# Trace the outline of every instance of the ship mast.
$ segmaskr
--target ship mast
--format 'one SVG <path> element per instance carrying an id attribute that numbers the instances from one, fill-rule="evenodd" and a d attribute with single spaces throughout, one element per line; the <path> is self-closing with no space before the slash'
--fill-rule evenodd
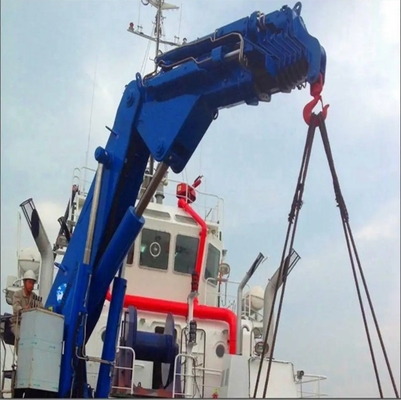
<path id="1" fill-rule="evenodd" d="M 142 5 L 146 6 L 150 4 L 152 6 L 156 8 L 156 12 L 154 24 L 153 34 L 149 35 L 143 33 L 139 24 L 135 30 L 132 21 L 129 25 L 128 31 L 144 39 L 155 42 L 154 66 L 155 72 L 157 69 L 156 60 L 160 53 L 160 45 L 163 44 L 170 46 L 180 46 L 179 37 L 175 36 L 176 41 L 168 41 L 163 39 L 163 19 L 164 21 L 163 12 L 165 10 L 178 10 L 179 7 L 165 2 L 165 0 L 141 0 Z M 144 190 L 149 183 L 155 172 L 155 160 L 151 155 L 148 161 L 148 167 L 146 173 L 145 179 L 142 186 Z M 162 199 L 162 188 L 160 188 L 160 194 L 159 198 Z M 158 193 L 156 193 L 156 198 L 158 201 Z"/>
<path id="2" fill-rule="evenodd" d="M 156 46 L 154 59 L 155 65 L 155 70 L 157 69 L 156 60 L 160 50 L 160 43 L 163 32 L 162 31 L 162 22 L 163 20 L 162 11 L 164 3 L 164 0 L 158 0 L 154 1 L 149 1 L 149 3 L 157 8 L 157 11 L 155 19 L 155 30 L 154 30 L 156 41 Z M 152 177 L 154 173 L 154 166 L 155 162 L 154 158 L 150 155 L 149 162 L 149 173 Z M 178 9 L 178 7 L 172 5 L 170 6 L 174 8 Z"/>
<path id="3" fill-rule="evenodd" d="M 162 36 L 162 28 L 161 24 L 162 20 L 162 0 L 157 0 L 157 11 L 156 15 L 155 28 L 156 46 L 154 60 L 155 65 L 155 69 L 157 69 L 156 60 L 159 53 L 161 34 Z M 149 158 L 149 173 L 152 177 L 154 173 L 154 167 L 155 161 L 152 155 Z"/>
<path id="4" fill-rule="evenodd" d="M 172 42 L 161 39 L 163 34 L 162 28 L 163 20 L 164 18 L 162 14 L 163 10 L 177 10 L 180 8 L 172 4 L 165 3 L 165 0 L 141 0 L 141 3 L 146 6 L 149 4 L 157 9 L 154 25 L 153 35 L 147 35 L 142 32 L 138 30 L 139 26 L 135 31 L 132 21 L 129 26 L 128 31 L 148 40 L 156 42 L 155 56 L 154 57 L 155 67 L 155 71 L 157 68 L 156 59 L 159 54 L 160 50 L 160 44 L 164 44 L 172 46 L 179 46 L 179 42 Z M 149 158 L 149 175 L 153 176 L 155 168 L 155 160 L 151 155 Z M 178 37 L 175 38 L 179 39 Z"/>

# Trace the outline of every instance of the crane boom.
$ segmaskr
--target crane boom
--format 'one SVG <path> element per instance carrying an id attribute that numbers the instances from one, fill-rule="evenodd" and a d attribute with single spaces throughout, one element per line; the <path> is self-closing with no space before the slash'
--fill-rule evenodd
<path id="1" fill-rule="evenodd" d="M 325 77 L 326 55 L 318 40 L 308 33 L 301 16 L 301 3 L 297 2 L 294 8 L 285 7 L 268 14 L 257 12 L 218 29 L 211 34 L 160 55 L 156 60 L 157 70 L 143 77 L 139 75 L 126 86 L 116 114 L 115 121 L 105 148 L 98 148 L 94 154 L 99 166 L 45 306 L 63 315 L 65 320 L 64 341 L 59 392 L 59 397 L 69 397 L 72 392 L 78 396 L 86 396 L 86 376 L 84 347 L 99 319 L 109 286 L 113 283 L 113 298 L 111 303 L 96 393 L 96 397 L 107 397 L 110 386 L 110 370 L 114 357 L 119 324 L 126 284 L 124 279 L 116 276 L 130 247 L 144 224 L 142 214 L 159 181 L 169 166 L 176 174 L 183 170 L 220 109 L 240 104 L 254 105 L 271 100 L 272 94 L 289 93 L 307 83 L 312 84 Z M 135 210 L 136 203 L 149 155 L 161 163 L 153 181 Z"/>

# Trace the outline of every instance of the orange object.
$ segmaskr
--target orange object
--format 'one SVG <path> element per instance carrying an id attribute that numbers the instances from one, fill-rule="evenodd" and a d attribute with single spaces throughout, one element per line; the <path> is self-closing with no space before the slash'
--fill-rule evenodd
<path id="1" fill-rule="evenodd" d="M 313 109 L 317 104 L 320 101 L 322 105 L 322 110 L 323 118 L 326 119 L 329 105 L 324 105 L 322 100 L 321 93 L 323 89 L 323 77 L 321 73 L 318 81 L 311 85 L 310 93 L 313 98 L 310 102 L 305 105 L 303 112 L 303 118 L 307 125 L 310 125 Z"/>

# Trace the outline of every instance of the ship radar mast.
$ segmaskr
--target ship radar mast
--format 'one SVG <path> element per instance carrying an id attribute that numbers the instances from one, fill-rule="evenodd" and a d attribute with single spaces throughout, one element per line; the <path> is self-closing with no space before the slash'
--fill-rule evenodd
<path id="1" fill-rule="evenodd" d="M 166 46 L 177 47 L 181 45 L 179 35 L 174 36 L 174 41 L 165 40 L 165 35 L 163 27 L 163 23 L 165 18 L 163 15 L 163 11 L 177 10 L 181 8 L 173 4 L 167 3 L 163 0 L 140 0 L 142 5 L 146 6 L 150 5 L 157 9 L 151 34 L 147 34 L 142 31 L 142 27 L 139 23 L 135 26 L 131 21 L 127 30 L 127 31 L 136 35 L 143 39 L 147 39 L 149 43 L 153 42 L 155 43 L 154 68 L 157 72 L 157 66 L 155 62 L 157 56 L 161 54 L 160 45 L 164 44 Z M 156 167 L 154 158 L 150 156 L 141 189 L 138 196 L 141 197 L 143 192 L 144 192 L 155 172 Z M 167 172 L 164 180 L 163 179 L 156 192 L 155 196 L 158 203 L 162 203 L 164 197 L 163 192 L 163 186 L 167 184 Z M 148 54 L 148 50 L 145 55 L 144 64 L 142 65 L 146 65 L 146 58 Z M 187 40 L 184 37 L 182 44 L 185 44 Z M 181 15 L 180 17 L 180 21 L 179 25 L 181 25 Z"/>

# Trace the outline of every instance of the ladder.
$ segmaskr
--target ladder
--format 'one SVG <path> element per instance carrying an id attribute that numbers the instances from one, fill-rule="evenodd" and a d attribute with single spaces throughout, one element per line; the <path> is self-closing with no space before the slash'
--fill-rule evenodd
<path id="1" fill-rule="evenodd" d="M 188 377 L 194 377 L 196 385 L 194 389 L 198 390 L 200 397 L 204 397 L 205 371 L 206 367 L 205 363 L 206 345 L 206 331 L 203 329 L 197 328 L 196 333 L 197 343 L 193 348 L 191 355 L 187 355 L 187 343 L 188 329 L 186 326 L 181 332 L 181 343 L 180 347 L 181 351 L 180 355 L 176 357 L 176 363 L 181 363 L 181 385 L 183 389 L 182 392 L 185 393 L 186 383 Z M 190 372 L 188 369 L 188 365 L 187 361 L 190 359 L 193 360 L 194 366 Z M 177 366 L 175 364 L 173 391 L 175 391 L 176 369 Z M 174 394 L 178 396 L 178 393 Z"/>
<path id="2" fill-rule="evenodd" d="M 9 393 L 13 398 L 14 394 L 14 390 L 16 375 L 16 370 L 15 351 L 13 351 L 13 357 L 11 367 L 11 369 L 6 369 L 7 355 L 7 350 L 6 345 L 14 346 L 15 338 L 11 331 L 10 326 L 10 320 L 12 315 L 5 314 L 1 316 L 0 327 L 0 336 L 2 348 L 2 369 L 1 371 L 2 375 L 1 380 L 0 399 L 5 398 L 4 395 Z M 6 382 L 10 382 L 10 388 L 6 390 Z"/>

